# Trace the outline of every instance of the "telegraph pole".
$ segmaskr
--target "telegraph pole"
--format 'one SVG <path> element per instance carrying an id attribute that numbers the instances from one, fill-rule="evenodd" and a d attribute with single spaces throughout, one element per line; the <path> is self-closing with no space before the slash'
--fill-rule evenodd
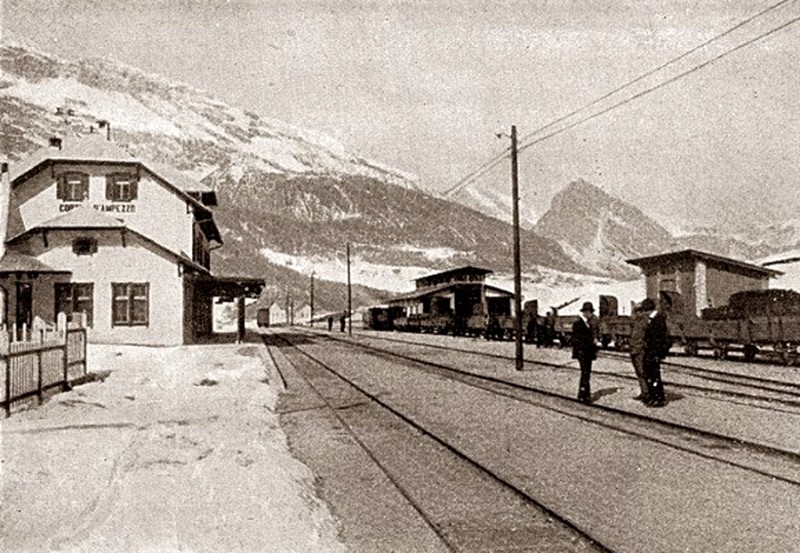
<path id="1" fill-rule="evenodd" d="M 312 270 L 310 277 L 310 319 L 309 323 L 313 328 L 314 306 L 314 273 Z"/>
<path id="2" fill-rule="evenodd" d="M 519 194 L 517 148 L 517 135 L 516 126 L 511 126 L 511 156 L 512 190 L 513 228 L 514 283 L 514 309 L 515 353 L 515 369 L 521 371 L 524 367 L 524 360 L 522 334 L 521 278 L 520 232 L 519 211 Z"/>
<path id="3" fill-rule="evenodd" d="M 348 326 L 348 335 L 352 337 L 352 303 L 351 280 L 350 257 L 350 245 L 349 240 L 346 245 L 347 269 L 347 304 Z"/>

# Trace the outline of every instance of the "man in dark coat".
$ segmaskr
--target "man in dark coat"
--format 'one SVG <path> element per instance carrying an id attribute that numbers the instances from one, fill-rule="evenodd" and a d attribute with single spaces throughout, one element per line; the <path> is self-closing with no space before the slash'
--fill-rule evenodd
<path id="1" fill-rule="evenodd" d="M 661 361 L 668 352 L 670 345 L 666 320 L 664 316 L 657 310 L 655 302 L 648 298 L 641 302 L 639 312 L 635 318 L 631 341 L 632 356 L 635 350 L 640 357 L 641 368 L 646 384 L 646 391 L 642 400 L 648 407 L 661 407 L 666 404 L 665 395 L 661 378 Z M 636 369 L 636 360 L 633 365 Z"/>
<path id="2" fill-rule="evenodd" d="M 633 317 L 633 323 L 630 341 L 630 351 L 631 359 L 639 385 L 640 393 L 633 399 L 640 400 L 646 404 L 648 397 L 648 387 L 644 367 L 645 337 L 645 333 L 650 319 L 649 315 L 654 305 L 652 300 L 646 299 L 634 308 Z"/>
<path id="3" fill-rule="evenodd" d="M 591 395 L 590 380 L 592 363 L 596 356 L 597 350 L 595 339 L 594 309 L 591 302 L 585 302 L 581 309 L 581 316 L 572 324 L 572 358 L 578 360 L 581 372 L 578 396 L 578 400 L 586 404 L 591 404 Z"/>

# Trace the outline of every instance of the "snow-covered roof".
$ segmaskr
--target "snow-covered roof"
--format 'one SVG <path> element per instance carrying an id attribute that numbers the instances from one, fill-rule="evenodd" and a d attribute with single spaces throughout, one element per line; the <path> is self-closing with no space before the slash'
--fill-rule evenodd
<path id="1" fill-rule="evenodd" d="M 0 274 L 17 273 L 70 273 L 71 271 L 55 269 L 44 263 L 32 256 L 12 251 L 7 251 L 0 261 Z"/>
<path id="2" fill-rule="evenodd" d="M 10 178 L 13 186 L 43 164 L 50 162 L 74 162 L 137 164 L 143 167 L 170 186 L 181 192 L 193 201 L 199 201 L 189 194 L 213 194 L 213 190 L 207 185 L 198 181 L 167 165 L 135 157 L 119 145 L 106 139 L 101 134 L 92 134 L 87 136 L 66 138 L 62 140 L 61 148 L 50 146 L 41 148 L 22 160 L 10 165 Z"/>
<path id="3" fill-rule="evenodd" d="M 124 222 L 118 219 L 105 214 L 98 211 L 91 206 L 87 204 L 78 207 L 47 221 L 38 224 L 33 228 L 46 229 L 95 228 L 120 228 L 126 226 Z"/>
<path id="4" fill-rule="evenodd" d="M 699 260 L 715 263 L 728 269 L 738 269 L 753 273 L 765 278 L 769 278 L 778 276 L 782 274 L 781 272 L 761 266 L 713 254 L 692 249 L 676 251 L 651 256 L 627 260 L 629 264 L 641 267 L 669 266 L 677 262 L 688 260 Z"/>

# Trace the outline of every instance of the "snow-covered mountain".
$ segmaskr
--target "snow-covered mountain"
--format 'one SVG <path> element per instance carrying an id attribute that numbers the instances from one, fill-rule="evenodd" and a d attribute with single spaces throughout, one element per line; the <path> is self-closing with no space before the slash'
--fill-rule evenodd
<path id="1" fill-rule="evenodd" d="M 365 266 L 390 266 L 393 275 L 412 275 L 462 263 L 482 264 L 501 271 L 510 269 L 512 228 L 506 223 L 419 190 L 413 176 L 359 156 L 331 138 L 233 107 L 192 88 L 104 59 L 64 61 L 19 45 L 5 45 L 0 49 L 2 126 L 0 138 L 4 155 L 15 161 L 44 144 L 53 135 L 86 133 L 100 119 L 110 121 L 114 141 L 125 146 L 132 154 L 171 165 L 217 188 L 220 206 L 215 210 L 226 246 L 214 251 L 214 271 L 264 277 L 274 284 L 276 296 L 307 294 L 308 276 L 315 265 L 331 266 L 342 261 L 345 242 L 353 243 L 355 259 Z M 528 269 L 540 267 L 572 273 L 587 273 L 587 269 L 564 253 L 559 245 L 530 231 L 523 232 L 523 258 Z M 372 287 L 359 289 L 364 302 L 395 286 L 354 266 L 355 282 Z M 344 296 L 333 287 L 329 293 L 332 298 Z M 320 285 L 320 301 L 325 298 L 325 285 Z M 68 115 L 55 115 L 58 106 Z"/>
<path id="2" fill-rule="evenodd" d="M 364 176 L 403 186 L 416 187 L 416 176 L 389 168 L 351 152 L 333 138 L 227 105 L 186 85 L 175 83 L 132 67 L 101 59 L 63 61 L 19 45 L 10 44 L 2 47 L 3 132 L 4 146 L 11 155 L 28 150 L 44 142 L 55 132 L 64 132 L 65 126 L 75 130 L 86 129 L 100 118 L 110 121 L 116 137 L 126 139 L 132 152 L 144 151 L 181 163 L 181 168 L 202 176 L 224 162 L 234 172 L 256 167 L 268 173 L 294 175 Z M 74 113 L 66 124 L 55 112 L 56 107 L 69 108 Z"/>
<path id="3" fill-rule="evenodd" d="M 582 179 L 571 183 L 553 197 L 550 208 L 538 221 L 535 228 L 537 233 L 557 241 L 571 257 L 597 272 L 622 277 L 636 277 L 638 270 L 624 262 L 628 259 L 667 251 L 673 246 L 673 239 L 669 232 L 637 208 L 609 194 Z"/>
<path id="4" fill-rule="evenodd" d="M 675 239 L 678 243 L 699 249 L 704 249 L 726 255 L 754 260 L 784 252 L 789 252 L 800 248 L 800 219 L 791 219 L 770 224 L 730 230 L 723 230 L 715 228 L 701 227 L 689 229 Z"/>

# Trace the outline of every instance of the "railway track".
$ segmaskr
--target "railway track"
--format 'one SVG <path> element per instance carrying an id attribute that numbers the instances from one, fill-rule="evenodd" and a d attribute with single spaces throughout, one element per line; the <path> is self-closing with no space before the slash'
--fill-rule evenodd
<path id="1" fill-rule="evenodd" d="M 668 447 L 678 455 L 691 455 L 700 462 L 713 462 L 730 469 L 743 470 L 758 478 L 766 478 L 765 482 L 783 483 L 795 489 L 800 486 L 796 473 L 798 454 L 708 433 L 642 416 L 637 416 L 602 407 L 587 408 L 568 398 L 550 392 L 456 369 L 452 367 L 416 358 L 397 352 L 374 347 L 359 340 L 348 340 L 329 335 L 309 334 L 324 340 L 331 339 L 349 346 L 355 345 L 370 356 L 389 360 L 402 366 L 430 373 L 484 392 L 528 405 L 599 427 L 617 434 L 629 436 L 639 443 L 650 443 L 657 447 Z M 381 398 L 381 394 L 371 393 L 362 385 L 307 352 L 300 350 L 303 355 L 337 378 L 346 382 L 370 397 L 370 401 L 375 402 L 447 448 L 456 450 L 461 458 L 471 463 L 477 462 L 449 436 L 438 433 L 427 425 L 414 420 L 414 412 L 401 412 Z M 546 510 L 557 515 L 560 509 L 537 498 L 531 498 Z M 481 466 L 488 473 L 497 473 L 490 466 Z M 509 482 L 513 486 L 528 494 L 523 488 Z M 595 544 L 601 548 L 606 547 L 595 539 Z M 326 346 L 326 352 L 334 349 Z M 386 392 L 391 400 L 392 393 Z"/>
<path id="2" fill-rule="evenodd" d="M 410 417 L 396 409 L 322 360 L 308 353 L 283 336 L 272 333 L 294 350 L 295 355 L 283 353 L 285 360 L 358 446 L 381 471 L 448 551 L 485 551 L 499 544 L 486 541 L 502 533 L 503 547 L 510 551 L 540 550 L 567 551 L 613 551 L 564 515 L 544 504 L 488 467 L 483 465 Z M 415 449 L 419 441 L 426 442 L 421 448 L 428 452 L 425 457 L 430 466 L 448 466 L 448 474 L 436 472 L 426 476 L 415 463 L 411 472 L 397 465 L 398 453 L 396 447 L 388 447 L 385 438 L 377 443 L 371 436 L 375 431 L 364 433 L 357 419 L 379 420 L 389 418 L 381 428 L 381 434 L 398 433 L 397 422 L 414 431 L 405 433 L 403 449 Z M 458 479 L 443 486 L 452 485 L 451 497 L 462 504 L 466 495 L 477 496 L 466 502 L 469 506 L 469 517 L 475 521 L 474 528 L 462 519 L 455 525 L 450 519 L 459 509 L 458 505 L 448 505 L 445 509 L 432 503 L 441 503 L 443 483 L 449 479 Z M 288 381 L 269 343 L 267 348 L 284 384 Z M 364 399 L 355 401 L 345 393 L 330 389 L 345 386 Z M 340 401 L 342 397 L 349 397 L 344 406 Z M 553 519 L 561 523 L 554 526 Z"/>
<path id="3" fill-rule="evenodd" d="M 741 387 L 743 391 L 665 379 L 665 385 L 674 388 L 747 400 L 769 403 L 769 409 L 776 410 L 775 405 L 782 405 L 794 408 L 800 408 L 800 385 L 795 383 L 706 369 L 667 361 L 663 366 L 677 371 L 689 376 L 735 387 Z M 513 360 L 513 356 L 453 346 L 426 343 L 422 341 L 398 338 L 394 336 L 381 336 L 369 334 L 364 336 L 383 341 L 418 345 L 424 347 L 506 360 Z M 636 381 L 636 377 L 629 373 L 622 373 L 607 371 L 595 368 L 592 374 L 605 376 L 630 382 Z M 527 360 L 525 362 L 565 371 L 577 371 L 576 368 L 543 360 Z M 602 351 L 600 356 L 629 361 L 626 354 Z"/>
<path id="4" fill-rule="evenodd" d="M 639 439 L 644 439 L 696 455 L 800 486 L 800 477 L 797 473 L 797 467 L 800 463 L 800 454 L 763 443 L 730 436 L 691 426 L 596 403 L 588 410 L 572 397 L 548 389 L 510 381 L 506 379 L 465 370 L 449 365 L 364 343 L 363 336 L 356 336 L 360 341 L 341 338 L 335 335 L 325 335 L 330 339 L 344 343 L 353 344 L 377 355 L 387 356 L 445 374 L 449 378 L 456 377 L 468 385 L 488 390 L 606 427 L 621 431 Z M 510 357 L 459 349 L 458 352 L 506 360 L 514 360 Z M 406 345 L 429 345 L 401 340 L 391 340 Z M 447 347 L 435 345 L 434 349 L 451 350 Z M 550 364 L 551 368 L 564 369 L 562 365 Z"/>

